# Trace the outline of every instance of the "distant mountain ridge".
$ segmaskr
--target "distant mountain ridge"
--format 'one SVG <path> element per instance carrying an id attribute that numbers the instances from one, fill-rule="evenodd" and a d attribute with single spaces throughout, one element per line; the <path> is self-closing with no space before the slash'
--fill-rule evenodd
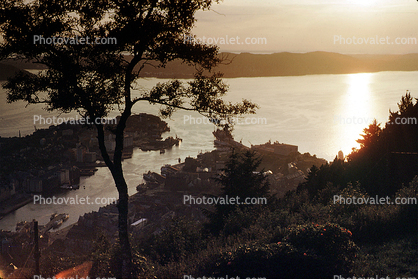
<path id="1" fill-rule="evenodd" d="M 222 53 L 219 55 L 227 60 L 213 70 L 222 72 L 226 78 L 247 77 L 286 76 L 295 76 L 319 74 L 344 74 L 370 72 L 391 71 L 418 71 L 418 53 L 402 55 L 348 55 L 329 52 L 316 51 L 318 52 L 300 53 L 291 53 L 287 52 L 268 54 L 260 54 L 242 53 L 238 54 L 228 53 Z M 174 78 L 192 78 L 196 68 L 187 65 L 178 60 L 171 62 L 164 68 L 153 67 L 148 65 L 144 67 L 141 73 L 141 77 Z M 36 68 L 39 69 L 41 65 L 37 64 L 31 64 L 13 61 L 2 62 L 2 64 L 6 63 L 22 69 Z M 0 64 L 0 75 L 3 71 L 4 66 Z"/>
<path id="2" fill-rule="evenodd" d="M 2 63 L 0 63 L 0 81 L 8 80 L 7 79 L 7 78 L 13 75 L 20 70 L 19 68 L 8 64 Z M 23 71 L 29 74 L 27 71 L 25 71 L 22 69 Z"/>
<path id="3" fill-rule="evenodd" d="M 368 72 L 393 71 L 418 71 L 418 54 L 394 55 L 363 55 L 353 56 L 335 53 L 325 52 L 295 53 L 283 52 L 282 53 L 266 54 L 257 54 L 243 53 L 239 54 L 225 53 L 221 53 L 222 57 L 227 57 L 230 62 L 219 66 L 214 70 L 224 73 L 225 78 L 247 77 L 286 76 L 295 76 L 321 74 L 344 74 Z M 145 66 L 140 76 L 166 78 L 192 78 L 195 69 L 179 61 L 173 61 L 164 68 L 155 68 L 151 66 Z"/>

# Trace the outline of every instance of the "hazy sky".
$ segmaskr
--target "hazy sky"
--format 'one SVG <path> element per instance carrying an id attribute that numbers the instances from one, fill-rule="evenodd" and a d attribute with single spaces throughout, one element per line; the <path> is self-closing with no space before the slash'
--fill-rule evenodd
<path id="1" fill-rule="evenodd" d="M 198 23 L 193 31 L 196 36 L 209 42 L 218 40 L 221 51 L 274 52 L 297 52 L 326 51 L 351 54 L 395 54 L 418 53 L 418 2 L 414 0 L 224 0 L 219 4 L 213 5 L 211 11 L 199 11 L 197 15 Z M 226 39 L 230 40 L 234 38 L 226 45 Z M 251 39 L 255 42 L 260 42 L 252 45 Z M 237 44 L 237 35 L 239 39 L 240 44 Z"/>

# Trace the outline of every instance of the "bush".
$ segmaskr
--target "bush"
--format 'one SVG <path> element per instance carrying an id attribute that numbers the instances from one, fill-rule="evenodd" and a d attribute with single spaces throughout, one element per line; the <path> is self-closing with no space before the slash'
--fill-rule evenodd
<path id="1" fill-rule="evenodd" d="M 414 204 L 405 205 L 387 204 L 371 204 L 353 205 L 355 204 L 346 205 L 337 203 L 335 204 L 331 203 L 330 206 L 332 217 L 332 222 L 337 223 L 351 230 L 355 236 L 355 240 L 364 243 L 378 243 L 401 237 L 406 234 L 417 232 L 417 226 L 415 225 L 417 221 L 418 205 Z M 399 190 L 394 197 L 391 198 L 391 202 L 395 203 L 395 198 L 400 197 L 411 198 L 418 198 L 418 178 L 415 178 L 410 185 Z M 356 188 L 350 185 L 338 194 L 345 198 L 354 197 L 368 197 L 358 187 Z M 376 199 L 374 196 L 370 198 Z"/>
<path id="2" fill-rule="evenodd" d="M 299 209 L 299 212 L 301 216 L 305 222 L 317 222 L 320 220 L 325 220 L 329 215 L 329 208 L 319 203 L 318 204 L 306 203 L 304 205 L 303 203 Z"/>
<path id="3" fill-rule="evenodd" d="M 368 197 L 364 190 L 363 191 L 358 183 L 354 186 L 350 183 L 341 191 L 336 194 L 343 199 L 341 201 L 337 201 L 334 203 L 333 197 L 329 202 L 330 209 L 332 214 L 336 216 L 338 215 L 343 216 L 350 216 L 356 211 L 360 208 L 366 206 L 365 204 L 354 204 L 354 202 L 348 203 L 344 203 L 344 200 L 356 198 L 357 200 L 360 198 L 364 199 Z"/>
<path id="4" fill-rule="evenodd" d="M 308 255 L 314 255 L 321 262 L 323 267 L 327 267 L 329 271 L 334 270 L 329 274 L 347 274 L 351 271 L 358 248 L 352 240 L 352 233 L 348 230 L 342 227 L 337 224 L 329 223 L 321 225 L 312 223 L 312 224 L 301 225 L 290 228 L 289 234 L 283 239 L 292 245 L 297 249 Z"/>
<path id="5" fill-rule="evenodd" d="M 117 243 L 111 243 L 106 236 L 104 232 L 99 232 L 93 245 L 93 252 L 91 255 L 93 259 L 93 265 L 90 274 L 92 278 L 107 278 L 120 277 L 122 264 L 120 255 L 121 251 L 120 245 Z M 146 257 L 141 255 L 138 252 L 134 251 L 132 253 L 132 261 L 135 274 L 141 275 L 145 275 L 149 278 L 152 278 L 147 275 L 152 274 L 153 267 Z"/>
<path id="6" fill-rule="evenodd" d="M 293 270 L 289 270 L 289 267 L 296 267 L 303 263 L 306 266 L 308 259 L 303 259 L 304 255 L 300 255 L 292 246 L 286 243 L 277 243 L 275 244 L 267 244 L 263 245 L 257 244 L 245 244 L 231 251 L 225 252 L 220 255 L 218 260 L 215 264 L 214 276 L 223 276 L 227 274 L 231 276 L 238 276 L 242 278 L 253 277 L 282 278 L 295 278 L 295 276 L 301 272 L 297 272 L 298 267 Z"/>
<path id="7" fill-rule="evenodd" d="M 418 259 L 418 239 L 417 235 L 410 235 L 402 238 L 398 238 L 382 243 L 379 245 L 364 245 L 361 250 L 358 256 L 358 260 L 355 265 L 354 271 L 354 275 L 358 277 L 367 277 L 373 274 L 384 274 L 390 278 L 413 278 L 417 276 L 418 272 L 417 257 Z"/>
<path id="8" fill-rule="evenodd" d="M 255 243 L 242 245 L 230 251 L 221 253 L 215 264 L 214 276 L 221 276 L 227 274 L 230 276 L 251 277 L 282 278 L 328 278 L 335 274 L 348 275 L 352 271 L 355 256 L 358 249 L 351 239 L 351 232 L 335 224 L 328 223 L 324 225 L 314 224 L 296 226 L 288 229 L 287 235 L 281 242 L 268 244 L 263 244 Z"/>
<path id="9" fill-rule="evenodd" d="M 410 204 L 396 205 L 399 209 L 399 216 L 398 218 L 400 227 L 405 228 L 402 230 L 412 232 L 416 234 L 417 232 L 417 226 L 416 226 L 418 218 L 418 205 L 416 202 L 418 199 L 418 176 L 414 176 L 416 177 L 409 183 L 409 186 L 401 188 L 396 194 L 395 197 L 404 198 L 415 198 L 415 204 Z"/>
<path id="10" fill-rule="evenodd" d="M 184 218 L 175 218 L 158 234 L 153 236 L 144 243 L 144 250 L 143 252 L 154 260 L 164 265 L 171 261 L 178 261 L 187 257 L 191 252 L 195 252 L 201 249 L 203 245 L 200 225 Z"/>

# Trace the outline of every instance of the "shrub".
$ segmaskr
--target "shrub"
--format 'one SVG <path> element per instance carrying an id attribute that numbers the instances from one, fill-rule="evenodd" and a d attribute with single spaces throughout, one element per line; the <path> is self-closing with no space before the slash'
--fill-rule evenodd
<path id="1" fill-rule="evenodd" d="M 338 201 L 334 203 L 334 199 L 329 200 L 329 204 L 331 211 L 334 215 L 341 215 L 350 216 L 361 207 L 365 207 L 365 204 L 355 204 L 352 201 L 350 204 Z M 341 191 L 336 194 L 340 197 L 346 200 L 355 198 L 357 199 L 361 198 L 363 199 L 369 196 L 361 189 L 359 183 L 354 186 L 350 183 Z"/>
<path id="2" fill-rule="evenodd" d="M 304 203 L 306 204 L 302 204 L 299 210 L 301 216 L 305 222 L 317 222 L 321 220 L 325 220 L 328 217 L 329 213 L 329 208 L 319 203 L 318 204 Z"/>
<path id="3" fill-rule="evenodd" d="M 327 267 L 329 271 L 334 270 L 329 274 L 348 274 L 352 268 L 358 248 L 352 240 L 352 233 L 348 230 L 338 225 L 339 224 L 327 223 L 322 225 L 321 224 L 309 224 L 301 225 L 290 228 L 289 233 L 283 240 L 293 245 L 297 249 L 308 255 L 314 255 L 321 262 L 323 267 Z"/>
<path id="4" fill-rule="evenodd" d="M 288 269 L 292 266 L 295 267 L 303 262 L 303 255 L 298 255 L 298 252 L 290 245 L 286 243 L 278 243 L 274 244 L 266 244 L 262 245 L 258 244 L 244 244 L 231 251 L 221 253 L 218 260 L 215 264 L 214 276 L 222 276 L 226 274 L 233 276 L 238 276 L 242 278 L 253 277 L 282 278 L 294 278 L 295 274 L 294 271 Z"/>
<path id="5" fill-rule="evenodd" d="M 158 261 L 162 264 L 165 264 L 171 261 L 178 261 L 184 258 L 192 252 L 198 251 L 203 246 L 201 231 L 201 226 L 194 222 L 187 220 L 181 217 L 179 218 L 175 218 L 158 234 L 154 235 L 144 243 L 145 245 L 143 252 L 154 260 Z"/>
<path id="6" fill-rule="evenodd" d="M 399 209 L 399 217 L 397 218 L 399 221 L 399 226 L 403 228 L 403 231 L 410 231 L 417 234 L 417 226 L 416 226 L 418 218 L 418 204 L 416 203 L 414 204 L 408 204 L 396 205 Z M 415 198 L 415 203 L 418 199 L 418 176 L 414 176 L 416 177 L 410 182 L 408 186 L 402 188 L 396 193 L 395 198 Z"/>
<path id="7" fill-rule="evenodd" d="M 214 276 L 221 276 L 227 274 L 231 276 L 250 277 L 283 278 L 328 278 L 335 274 L 348 275 L 352 269 L 356 252 L 358 248 L 351 239 L 351 232 L 335 224 L 328 223 L 324 225 L 315 224 L 301 225 L 289 228 L 287 235 L 281 242 L 268 244 L 253 243 L 249 244 L 244 244 L 234 249 L 221 253 L 215 265 Z"/>

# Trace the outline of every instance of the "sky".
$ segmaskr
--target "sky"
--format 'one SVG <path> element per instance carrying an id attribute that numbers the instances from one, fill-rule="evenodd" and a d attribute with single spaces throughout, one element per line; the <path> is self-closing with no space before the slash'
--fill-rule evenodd
<path id="1" fill-rule="evenodd" d="M 418 53 L 418 1 L 414 0 L 224 0 L 218 4 L 214 4 L 209 11 L 199 11 L 196 16 L 197 20 L 193 33 L 197 38 L 208 43 L 214 43 L 218 45 L 221 51 L 261 53 L 284 52 L 297 52 L 302 53 L 314 51 L 324 51 L 348 54 L 397 54 Z"/>

